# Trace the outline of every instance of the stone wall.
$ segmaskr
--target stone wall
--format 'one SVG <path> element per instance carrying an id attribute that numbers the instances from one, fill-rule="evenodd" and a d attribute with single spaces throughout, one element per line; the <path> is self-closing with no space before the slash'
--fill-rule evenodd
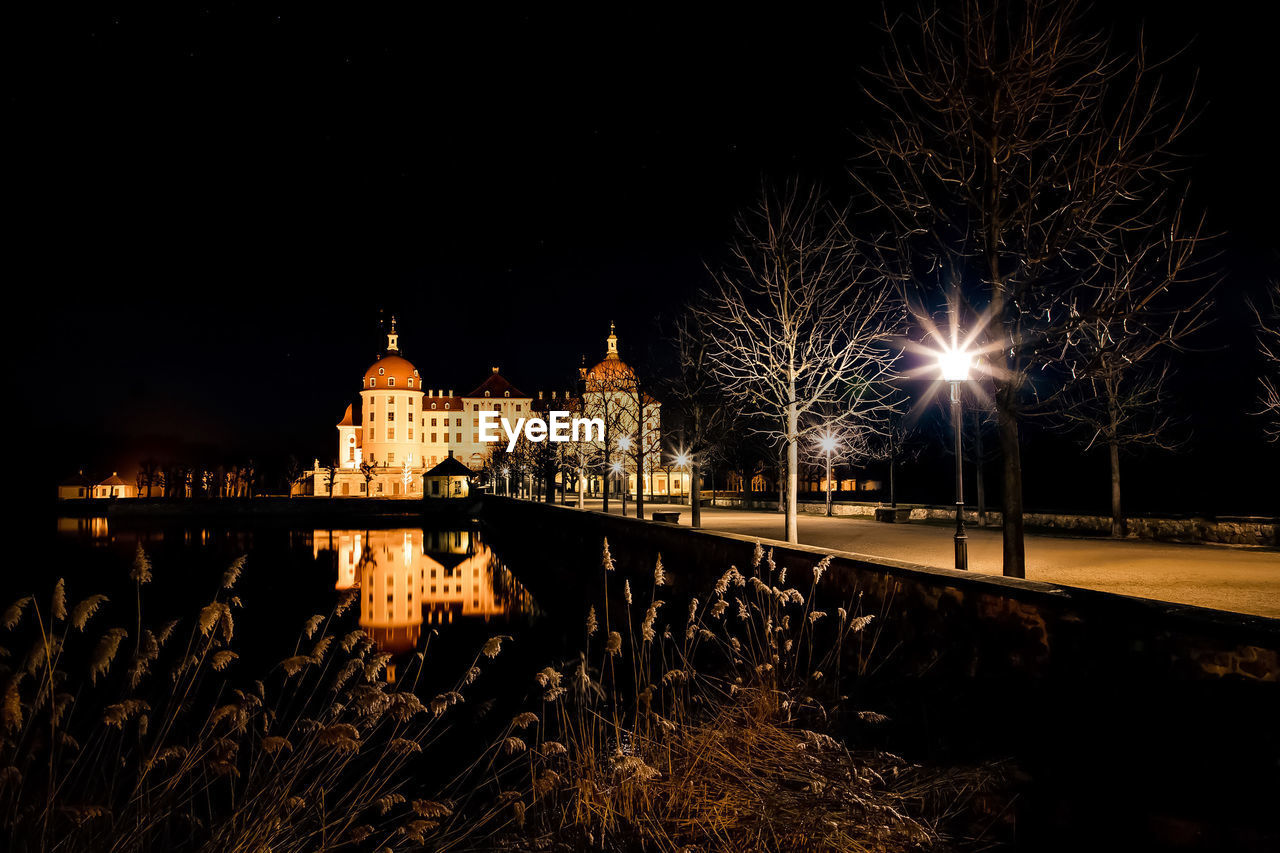
<path id="1" fill-rule="evenodd" d="M 1254 545 L 1280 545 L 1280 520 L 1272 518 L 1177 518 L 1136 516 L 1125 518 L 1129 538 L 1184 542 Z M 1073 535 L 1110 536 L 1110 516 L 1029 512 L 1024 515 L 1025 526 L 1030 530 L 1068 533 Z M 898 504 L 910 508 L 912 521 L 954 521 L 955 507 Z M 833 501 L 832 516 L 870 518 L 879 504 L 868 502 Z M 715 505 L 777 512 L 777 500 L 716 498 Z M 799 513 L 823 515 L 826 510 L 825 502 L 798 502 Z M 1002 512 L 990 509 L 986 515 L 987 526 L 999 527 L 1002 521 Z M 979 517 L 975 509 L 965 509 L 966 524 L 977 525 Z"/>

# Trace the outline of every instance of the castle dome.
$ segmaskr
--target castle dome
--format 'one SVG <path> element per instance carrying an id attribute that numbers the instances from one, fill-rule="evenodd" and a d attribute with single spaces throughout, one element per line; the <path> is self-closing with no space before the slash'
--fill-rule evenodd
<path id="1" fill-rule="evenodd" d="M 634 369 L 619 357 L 617 349 L 617 338 L 614 325 L 611 323 L 611 330 L 607 340 L 607 349 L 605 358 L 584 374 L 587 392 L 625 391 L 635 386 L 636 376 Z"/>
<path id="2" fill-rule="evenodd" d="M 388 353 L 372 365 L 366 372 L 364 379 L 364 388 L 412 388 L 419 391 L 418 371 L 410 361 L 396 354 Z"/>
<path id="3" fill-rule="evenodd" d="M 418 372 L 414 365 L 399 354 L 395 319 L 393 315 L 389 334 L 386 353 L 365 372 L 363 388 L 390 388 L 422 390 Z"/>

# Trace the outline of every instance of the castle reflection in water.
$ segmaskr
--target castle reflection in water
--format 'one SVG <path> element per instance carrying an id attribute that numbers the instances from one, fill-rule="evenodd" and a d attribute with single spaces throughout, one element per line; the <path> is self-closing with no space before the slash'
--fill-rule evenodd
<path id="1" fill-rule="evenodd" d="M 382 650 L 399 654 L 417 649 L 424 627 L 448 624 L 460 619 L 506 620 L 518 615 L 528 616 L 536 610 L 531 596 L 474 530 L 393 529 L 389 530 L 316 530 L 313 535 L 314 556 L 320 561 L 326 551 L 336 554 L 338 590 L 359 589 L 359 624 Z"/>

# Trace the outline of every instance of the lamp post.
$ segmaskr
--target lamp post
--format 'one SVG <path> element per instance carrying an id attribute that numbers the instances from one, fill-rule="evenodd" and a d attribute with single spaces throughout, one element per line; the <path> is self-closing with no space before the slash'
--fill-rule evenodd
<path id="1" fill-rule="evenodd" d="M 625 468 L 623 464 L 618 464 L 617 469 L 620 475 L 622 498 L 622 515 L 626 516 L 626 500 L 628 488 L 628 484 L 626 478 Z M 618 447 L 625 461 L 631 446 L 631 437 L 623 435 L 618 441 Z"/>
<path id="2" fill-rule="evenodd" d="M 691 461 L 687 452 L 679 451 L 674 455 L 673 460 L 679 472 L 683 475 L 684 470 L 689 467 Z M 682 499 L 686 495 L 681 476 L 680 491 Z M 670 493 L 670 476 L 668 473 L 668 490 Z M 690 503 L 692 506 L 692 497 L 690 492 Z"/>
<path id="3" fill-rule="evenodd" d="M 622 463 L 618 462 L 614 462 L 611 466 L 611 472 L 620 478 L 625 472 Z M 621 498 L 622 502 L 621 513 L 625 518 L 626 512 L 626 505 L 627 491 L 624 483 L 621 489 Z"/>
<path id="4" fill-rule="evenodd" d="M 503 474 L 505 482 L 504 489 L 504 495 L 508 497 L 510 496 L 510 468 L 507 466 L 502 466 L 501 473 Z"/>
<path id="5" fill-rule="evenodd" d="M 959 389 L 960 382 L 968 380 L 971 356 L 961 348 L 953 348 L 939 353 L 938 362 L 943 380 L 950 383 L 953 428 L 955 436 L 956 476 L 955 492 L 956 496 L 955 565 L 956 570 L 967 570 L 967 536 L 964 529 L 963 517 L 962 442 L 962 416 Z"/>
<path id="6" fill-rule="evenodd" d="M 832 517 L 832 454 L 838 443 L 835 435 L 828 431 L 819 438 L 819 446 L 825 454 L 826 517 Z"/>

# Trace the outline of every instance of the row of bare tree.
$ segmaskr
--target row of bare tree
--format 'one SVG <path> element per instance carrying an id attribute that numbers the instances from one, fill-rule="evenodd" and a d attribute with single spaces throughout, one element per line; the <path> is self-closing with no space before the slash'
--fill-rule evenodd
<path id="1" fill-rule="evenodd" d="M 966 0 L 884 22 L 889 44 L 866 89 L 888 119 L 859 133 L 847 203 L 795 185 L 770 193 L 740 219 L 731 258 L 680 325 L 677 393 L 695 452 L 725 424 L 715 407 L 727 395 L 742 426 L 767 437 L 784 454 L 786 539 L 796 542 L 797 478 L 802 455 L 816 430 L 839 428 L 891 456 L 913 366 L 907 341 L 938 330 L 931 317 L 947 302 L 956 339 L 978 355 L 972 394 L 997 423 L 1002 477 L 1004 574 L 1024 577 L 1021 433 L 1028 417 L 1048 415 L 1110 454 L 1113 532 L 1122 535 L 1120 453 L 1128 445 L 1173 446 L 1172 421 L 1162 406 L 1171 356 L 1210 321 L 1214 287 L 1204 217 L 1188 213 L 1187 186 L 1175 149 L 1190 120 L 1190 92 L 1169 98 L 1168 68 L 1149 60 L 1141 43 L 1119 52 L 1100 34 L 1083 31 L 1077 2 L 998 4 Z M 1271 312 L 1257 311 L 1270 343 L 1263 353 L 1280 365 L 1280 295 Z M 1262 404 L 1280 424 L 1280 379 L 1263 379 Z"/>

